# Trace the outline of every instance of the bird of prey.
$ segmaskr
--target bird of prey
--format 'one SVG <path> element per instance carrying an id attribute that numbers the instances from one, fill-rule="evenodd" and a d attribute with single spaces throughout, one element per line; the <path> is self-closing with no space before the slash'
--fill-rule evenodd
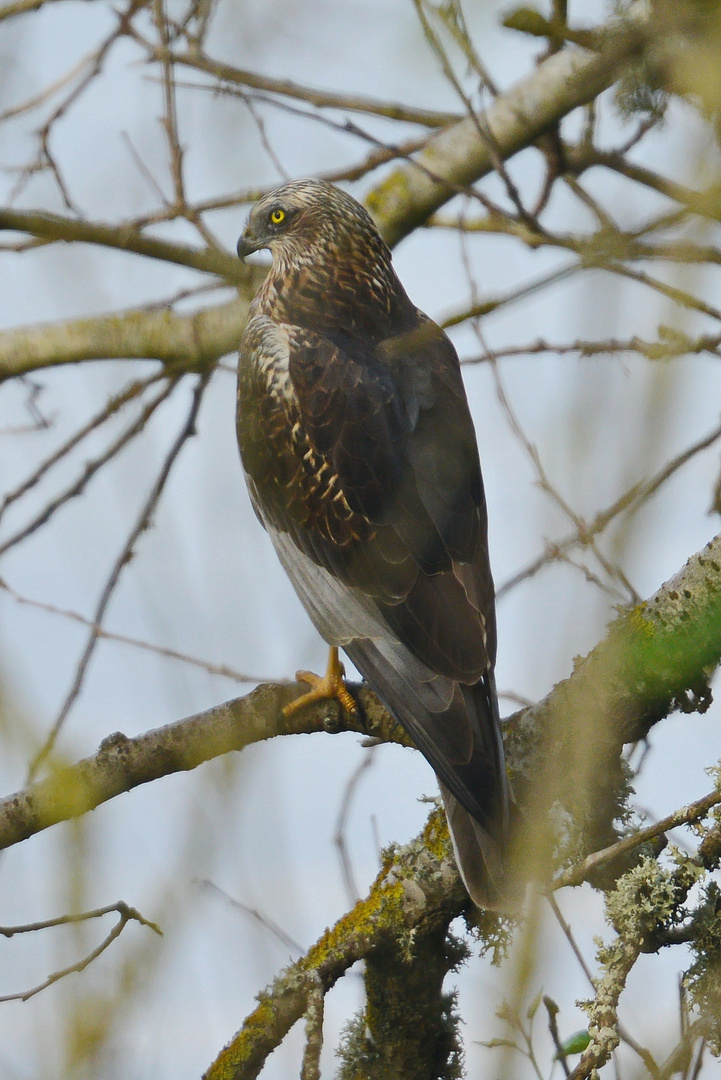
<path id="1" fill-rule="evenodd" d="M 486 508 L 475 434 L 453 345 L 443 331 L 411 302 L 392 266 L 391 253 L 365 209 L 347 193 L 321 180 L 292 181 L 266 195 L 254 206 L 237 248 L 241 258 L 264 247 L 272 252 L 272 268 L 252 303 L 240 346 L 237 428 L 241 456 L 253 506 L 312 622 L 332 648 L 328 673 L 308 698 L 334 693 L 352 707 L 336 649 L 341 647 L 436 771 L 459 869 L 472 900 L 481 907 L 504 906 L 503 850 L 508 830 L 508 793 L 494 676 L 496 645 L 494 592 L 488 556 Z"/>

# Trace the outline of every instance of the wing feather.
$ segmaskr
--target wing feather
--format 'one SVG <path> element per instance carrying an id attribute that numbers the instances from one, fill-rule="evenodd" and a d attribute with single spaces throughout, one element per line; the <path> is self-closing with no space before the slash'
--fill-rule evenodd
<path id="1" fill-rule="evenodd" d="M 439 778 L 450 817 L 455 817 L 454 844 L 481 850 L 491 877 L 497 876 L 499 843 L 507 828 L 507 788 L 492 669 L 495 658 L 495 615 L 486 537 L 486 509 L 475 437 L 455 351 L 440 329 L 419 313 L 416 330 L 380 344 L 322 335 L 306 328 L 263 323 L 247 330 L 241 351 L 238 428 L 240 447 L 254 504 L 311 619 L 328 643 L 341 645 L 431 763 Z M 468 884 L 476 871 L 463 872 Z"/>

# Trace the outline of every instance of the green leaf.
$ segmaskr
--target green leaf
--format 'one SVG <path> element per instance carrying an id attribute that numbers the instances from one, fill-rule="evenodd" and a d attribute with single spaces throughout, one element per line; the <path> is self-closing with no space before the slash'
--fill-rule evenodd
<path id="1" fill-rule="evenodd" d="M 504 27 L 535 36 L 548 36 L 551 29 L 550 23 L 535 9 L 528 7 L 519 7 L 503 18 L 502 23 Z"/>
<path id="2" fill-rule="evenodd" d="M 582 1053 L 587 1047 L 591 1040 L 590 1034 L 585 1029 L 576 1032 L 567 1039 L 562 1045 L 563 1054 L 566 1056 Z M 557 1053 L 556 1058 L 560 1056 Z"/>

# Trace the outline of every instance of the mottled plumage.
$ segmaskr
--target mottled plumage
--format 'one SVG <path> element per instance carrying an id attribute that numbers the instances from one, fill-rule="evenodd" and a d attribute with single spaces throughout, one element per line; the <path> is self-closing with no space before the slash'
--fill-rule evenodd
<path id="1" fill-rule="evenodd" d="M 508 798 L 493 671 L 496 647 L 493 583 L 488 560 L 486 508 L 475 436 L 455 350 L 443 331 L 411 303 L 393 269 L 390 252 L 366 211 L 352 197 L 324 182 L 301 179 L 272 192 L 256 203 L 237 249 L 241 257 L 264 246 L 272 250 L 273 266 L 252 304 L 240 348 L 238 416 L 239 446 L 253 505 L 314 624 L 329 644 L 342 647 L 429 761 L 439 778 L 460 870 L 473 900 L 497 907 L 505 891 L 501 855 L 508 827 Z"/>

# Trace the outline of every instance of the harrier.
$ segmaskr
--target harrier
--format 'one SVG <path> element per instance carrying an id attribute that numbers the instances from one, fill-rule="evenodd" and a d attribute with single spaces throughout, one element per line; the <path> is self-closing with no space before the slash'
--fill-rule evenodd
<path id="1" fill-rule="evenodd" d="M 241 456 L 253 505 L 314 625 L 332 648 L 326 678 L 302 677 L 318 684 L 302 701 L 332 694 L 352 706 L 337 651 L 341 647 L 436 771 L 445 806 L 458 866 L 471 898 L 480 906 L 502 906 L 504 890 L 503 850 L 508 829 L 508 794 L 494 676 L 496 637 L 493 583 L 488 558 L 486 508 L 476 439 L 454 347 L 443 331 L 410 301 L 393 268 L 390 252 L 366 210 L 348 194 L 319 180 L 298 180 L 269 193 L 255 205 L 237 247 L 241 258 L 264 247 L 272 252 L 272 268 L 251 305 L 240 347 L 237 430 Z"/>

